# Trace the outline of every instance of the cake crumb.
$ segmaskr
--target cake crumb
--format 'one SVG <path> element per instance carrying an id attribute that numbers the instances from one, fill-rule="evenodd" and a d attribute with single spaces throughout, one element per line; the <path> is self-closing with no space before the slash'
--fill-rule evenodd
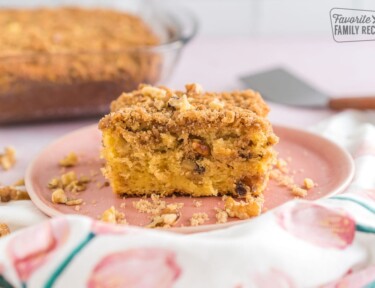
<path id="1" fill-rule="evenodd" d="M 289 170 L 287 166 L 287 162 L 283 159 L 282 158 L 278 158 L 275 167 L 276 165 L 276 168 L 280 170 L 280 171 L 284 173 L 288 173 Z"/>
<path id="2" fill-rule="evenodd" d="M 125 217 L 125 214 L 116 210 L 112 205 L 109 209 L 105 210 L 101 216 L 100 215 L 100 220 L 104 222 L 116 224 L 127 224 Z"/>
<path id="3" fill-rule="evenodd" d="M 59 165 L 62 167 L 71 167 L 76 166 L 78 162 L 78 158 L 76 154 L 74 152 L 70 152 L 69 154 L 64 157 L 64 158 L 59 161 Z"/>
<path id="4" fill-rule="evenodd" d="M 154 216 L 149 224 L 144 227 L 148 228 L 169 228 L 173 226 L 178 220 L 180 218 L 179 213 L 165 213 L 163 214 Z"/>
<path id="5" fill-rule="evenodd" d="M 201 213 L 194 213 L 190 219 L 190 225 L 193 226 L 198 226 L 204 224 L 207 220 L 208 222 L 209 218 L 207 214 L 205 213 L 199 212 Z"/>
<path id="6" fill-rule="evenodd" d="M 74 208 L 74 210 L 78 212 L 79 211 L 80 211 L 81 206 L 80 205 L 76 205 Z"/>
<path id="7" fill-rule="evenodd" d="M 231 197 L 227 197 L 225 201 L 225 210 L 228 214 L 231 217 L 235 217 L 241 219 L 247 219 L 252 217 L 257 216 L 261 213 L 262 199 L 260 196 L 258 199 L 250 199 L 246 201 L 248 202 L 242 201 L 242 200 L 238 202 L 236 201 Z"/>
<path id="8" fill-rule="evenodd" d="M 191 94 L 189 93 L 202 94 L 203 92 L 203 88 L 200 84 L 196 83 L 190 83 L 185 85 L 186 91 L 186 93 Z"/>
<path id="9" fill-rule="evenodd" d="M 59 177 L 61 178 L 57 177 L 51 179 L 48 184 L 48 188 L 51 189 L 61 188 L 67 191 L 74 192 L 81 192 L 87 189 L 87 184 L 91 181 L 89 177 L 85 176 L 81 176 L 79 179 L 74 171 L 70 171 L 70 172 L 64 174 Z"/>
<path id="10" fill-rule="evenodd" d="M 30 200 L 30 198 L 27 192 L 23 190 L 13 186 L 4 186 L 0 187 L 0 202 L 8 202 L 12 200 Z"/>
<path id="11" fill-rule="evenodd" d="M 54 191 L 53 192 L 51 198 L 52 202 L 56 204 L 65 204 L 67 201 L 68 200 L 64 190 L 60 188 L 59 188 Z"/>
<path id="12" fill-rule="evenodd" d="M 65 204 L 68 206 L 72 206 L 81 205 L 83 203 L 83 199 L 68 199 L 68 200 Z"/>
<path id="13" fill-rule="evenodd" d="M 209 107 L 212 109 L 216 110 L 220 110 L 224 108 L 225 106 L 224 102 L 221 101 L 216 98 L 215 98 L 209 103 Z"/>
<path id="14" fill-rule="evenodd" d="M 0 223 L 0 238 L 5 236 L 9 234 L 10 234 L 10 230 L 7 224 L 3 223 Z"/>
<path id="15" fill-rule="evenodd" d="M 307 190 L 299 187 L 297 186 L 293 186 L 291 189 L 292 193 L 294 196 L 302 198 L 307 196 Z"/>
<path id="16" fill-rule="evenodd" d="M 120 208 L 124 209 L 126 207 L 126 203 L 124 202 L 120 204 Z"/>
<path id="17" fill-rule="evenodd" d="M 25 186 L 25 182 L 24 178 L 20 178 L 20 179 L 13 183 L 12 186 Z"/>
<path id="18" fill-rule="evenodd" d="M 2 154 L 0 154 L 0 165 L 2 168 L 2 169 L 6 171 L 10 169 L 15 165 L 16 161 L 16 151 L 13 147 L 9 146 L 4 148 L 4 153 Z"/>
<path id="19" fill-rule="evenodd" d="M 197 200 L 193 200 L 193 205 L 197 208 L 201 207 L 203 205 L 202 202 L 202 201 Z"/>
<path id="20" fill-rule="evenodd" d="M 217 220 L 216 224 L 226 223 L 228 220 L 228 213 L 226 211 L 219 208 L 215 208 L 216 213 L 217 212 L 215 216 Z"/>
<path id="21" fill-rule="evenodd" d="M 304 186 L 307 190 L 312 189 L 315 185 L 314 181 L 310 178 L 305 178 L 304 181 Z"/>
<path id="22" fill-rule="evenodd" d="M 145 213 L 152 214 L 156 215 L 161 213 L 162 210 L 167 208 L 170 210 L 178 211 L 182 208 L 184 204 L 182 203 L 175 203 L 167 204 L 164 200 L 160 200 L 160 196 L 152 193 L 151 197 L 151 201 L 150 201 L 146 199 L 141 199 L 138 201 L 134 201 L 133 203 L 133 207 L 137 209 L 139 213 Z"/>

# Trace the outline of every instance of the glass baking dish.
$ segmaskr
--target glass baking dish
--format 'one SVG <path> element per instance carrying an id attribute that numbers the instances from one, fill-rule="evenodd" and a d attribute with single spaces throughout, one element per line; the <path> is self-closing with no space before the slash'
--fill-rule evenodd
<path id="1" fill-rule="evenodd" d="M 2 57 L 0 49 L 0 124 L 16 123 L 57 119 L 69 119 L 107 114 L 109 108 L 109 103 L 123 92 L 135 89 L 140 83 L 157 84 L 164 84 L 177 62 L 183 48 L 195 34 L 197 30 L 197 24 L 194 16 L 184 9 L 174 4 L 165 4 L 152 5 L 145 1 L 91 1 L 89 7 L 112 9 L 128 12 L 138 16 L 147 24 L 160 39 L 160 44 L 152 46 L 125 47 L 116 51 L 73 53 L 36 53 Z M 19 6 L 16 0 L 10 7 L 7 3 L 6 8 L 18 9 L 33 8 L 35 4 L 22 1 Z M 56 1 L 53 6 L 77 6 L 74 2 L 64 1 Z"/>

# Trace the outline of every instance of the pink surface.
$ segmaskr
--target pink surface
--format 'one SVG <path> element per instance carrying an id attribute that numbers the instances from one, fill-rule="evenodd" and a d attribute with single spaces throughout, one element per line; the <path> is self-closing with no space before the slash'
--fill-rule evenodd
<path id="1" fill-rule="evenodd" d="M 151 222 L 148 214 L 139 213 L 133 206 L 133 202 L 139 200 L 139 197 L 128 198 L 124 199 L 112 193 L 110 187 L 97 188 L 99 184 L 105 181 L 100 171 L 103 161 L 99 159 L 99 155 L 101 147 L 101 135 L 95 125 L 84 128 L 65 136 L 49 146 L 36 158 L 29 168 L 26 177 L 26 187 L 36 206 L 49 216 L 53 216 L 61 214 L 83 214 L 96 219 L 107 209 L 112 206 L 125 213 L 127 222 L 132 225 L 143 226 Z M 295 172 L 294 178 L 296 183 L 301 184 L 306 176 L 313 179 L 319 185 L 311 189 L 305 199 L 313 200 L 340 192 L 348 185 L 353 175 L 353 164 L 350 156 L 335 144 L 319 136 L 306 132 L 283 127 L 275 126 L 275 132 L 280 138 L 280 142 L 276 148 L 282 158 L 291 158 L 290 169 Z M 89 176 L 96 173 L 86 191 L 70 196 L 76 198 L 82 198 L 85 202 L 77 212 L 75 207 L 51 203 L 51 190 L 47 188 L 47 183 L 53 178 L 60 176 L 63 172 L 58 165 L 59 160 L 72 151 L 78 154 L 80 161 L 76 167 L 66 169 L 65 173 L 74 170 L 78 176 Z M 181 212 L 182 216 L 176 226 L 189 226 L 189 220 L 193 213 L 206 212 L 211 220 L 206 224 L 212 224 L 216 222 L 214 207 L 224 207 L 220 197 L 214 197 L 198 198 L 203 204 L 200 208 L 195 207 L 194 202 L 197 198 L 182 197 L 164 198 L 168 202 L 180 202 L 185 204 Z M 290 191 L 270 181 L 265 193 L 265 203 L 263 211 L 267 211 L 284 203 L 294 198 Z M 235 219 L 229 219 L 230 222 L 239 221 Z M 125 207 L 121 207 L 121 203 L 125 203 Z"/>

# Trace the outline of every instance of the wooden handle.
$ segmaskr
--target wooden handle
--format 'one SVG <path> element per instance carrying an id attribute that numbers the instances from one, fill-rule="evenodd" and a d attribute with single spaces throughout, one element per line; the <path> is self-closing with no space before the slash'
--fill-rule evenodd
<path id="1" fill-rule="evenodd" d="M 330 99 L 329 104 L 330 108 L 335 110 L 352 109 L 364 110 L 369 109 L 375 109 L 375 96 L 373 97 L 350 97 L 342 98 Z"/>

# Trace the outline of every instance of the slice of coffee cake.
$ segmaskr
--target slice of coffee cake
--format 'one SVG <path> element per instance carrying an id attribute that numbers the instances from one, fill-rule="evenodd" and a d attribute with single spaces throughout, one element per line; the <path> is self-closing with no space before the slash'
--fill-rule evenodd
<path id="1" fill-rule="evenodd" d="M 111 113 L 100 120 L 99 126 L 103 133 L 103 156 L 106 161 L 105 174 L 115 193 L 129 195 L 150 195 L 154 193 L 166 196 L 175 193 L 196 196 L 229 195 L 236 196 L 250 200 L 259 199 L 268 180 L 270 170 L 275 157 L 273 145 L 278 141 L 266 116 L 269 110 L 259 94 L 251 90 L 222 93 L 203 92 L 199 84 L 188 84 L 185 91 L 176 91 L 163 87 L 156 87 L 141 85 L 137 91 L 122 94 L 111 106 Z"/>

